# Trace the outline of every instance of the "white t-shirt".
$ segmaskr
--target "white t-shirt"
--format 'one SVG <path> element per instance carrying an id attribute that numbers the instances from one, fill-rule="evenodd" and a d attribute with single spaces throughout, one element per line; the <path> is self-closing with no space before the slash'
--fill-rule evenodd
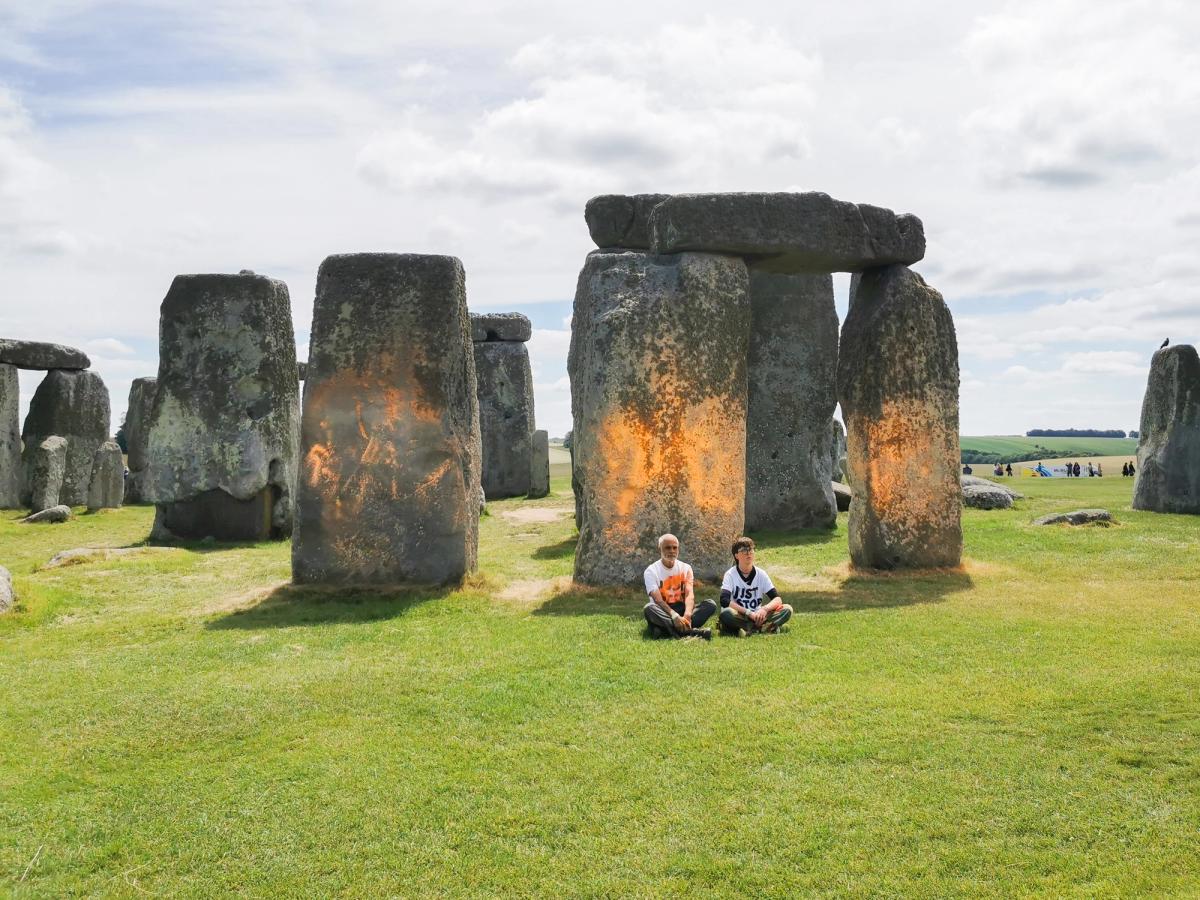
<path id="1" fill-rule="evenodd" d="M 724 574 L 721 591 L 730 593 L 732 602 L 751 612 L 756 610 L 766 602 L 768 593 L 775 588 L 768 574 L 760 568 L 754 567 L 750 574 L 750 582 L 746 582 L 735 564 Z"/>
<path id="2" fill-rule="evenodd" d="M 657 589 L 668 604 L 684 602 L 684 586 L 694 583 L 693 571 L 690 565 L 678 560 L 668 570 L 659 559 L 646 568 L 644 574 L 645 589 L 648 595 Z"/>

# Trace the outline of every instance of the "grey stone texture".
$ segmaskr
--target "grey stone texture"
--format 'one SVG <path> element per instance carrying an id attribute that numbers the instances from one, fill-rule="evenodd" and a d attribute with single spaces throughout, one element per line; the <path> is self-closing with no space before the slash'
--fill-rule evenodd
<path id="1" fill-rule="evenodd" d="M 22 432 L 24 452 L 23 500 L 29 501 L 29 458 L 45 438 L 53 435 L 65 438 L 67 442 L 62 487 L 58 502 L 70 506 L 80 506 L 86 504 L 94 454 L 97 448 L 110 438 L 110 405 L 108 391 L 100 376 L 92 371 L 64 370 L 57 369 L 49 371 L 37 388 L 31 401 Z"/>
<path id="2" fill-rule="evenodd" d="M 527 348 L 523 343 L 497 342 L 475 342 L 473 346 L 482 448 L 482 484 L 487 497 L 494 499 L 526 495 L 530 488 L 531 443 L 534 426 L 534 404 L 532 375 Z"/>
<path id="3" fill-rule="evenodd" d="M 21 433 L 19 415 L 19 384 L 16 366 L 9 364 L 0 364 L 0 508 L 17 508 L 20 504 L 21 466 Z"/>
<path id="4" fill-rule="evenodd" d="M 521 343 L 528 342 L 532 335 L 532 323 L 525 315 L 516 312 L 502 313 L 470 314 L 472 338 L 473 342 L 514 342 Z"/>
<path id="5" fill-rule="evenodd" d="M 1200 359 L 1194 346 L 1182 344 L 1158 350 L 1152 359 L 1141 415 L 1133 503 L 1135 509 L 1162 512 L 1200 514 Z"/>
<path id="6" fill-rule="evenodd" d="M 31 524 L 60 524 L 72 519 L 72 511 L 70 507 L 65 505 L 57 505 L 34 513 L 20 520 L 22 523 Z"/>
<path id="7" fill-rule="evenodd" d="M 299 381 L 305 381 L 307 372 L 307 361 L 297 361 L 297 375 Z"/>
<path id="8" fill-rule="evenodd" d="M 1063 513 L 1046 515 L 1035 519 L 1031 524 L 1040 526 L 1064 524 L 1073 526 L 1091 524 L 1098 524 L 1106 526 L 1114 521 L 1109 510 L 1094 508 L 1089 508 Z"/>
<path id="9" fill-rule="evenodd" d="M 835 497 L 837 508 L 839 512 L 844 512 L 849 510 L 852 500 L 852 489 L 846 484 L 839 482 L 833 482 L 832 487 Z"/>
<path id="10" fill-rule="evenodd" d="M 839 324 L 834 301 L 832 278 L 828 274 L 783 275 L 771 273 L 750 272 L 751 324 L 747 367 L 748 389 L 746 420 L 746 530 L 787 530 L 835 527 L 837 510 L 831 483 L 830 422 L 836 403 L 836 380 Z"/>
<path id="11" fill-rule="evenodd" d="M 547 496 L 550 492 L 549 455 L 548 433 L 543 430 L 533 431 L 530 461 L 530 485 L 528 494 L 529 498 L 539 498 Z"/>
<path id="12" fill-rule="evenodd" d="M 80 350 L 59 344 L 0 338 L 0 364 L 10 364 L 22 369 L 39 370 L 61 369 L 74 370 L 86 369 L 90 367 L 90 358 Z"/>
<path id="13" fill-rule="evenodd" d="M 12 582 L 12 576 L 8 569 L 0 565 L 0 614 L 10 611 L 15 603 L 15 594 Z"/>
<path id="14" fill-rule="evenodd" d="M 846 458 L 846 435 L 844 427 L 840 420 L 831 417 L 829 438 L 830 444 L 830 459 L 833 481 L 843 481 Z"/>
<path id="15" fill-rule="evenodd" d="M 971 485 L 975 485 L 995 489 L 1003 492 L 1007 494 L 1013 499 L 1025 499 L 1025 495 L 1004 484 L 974 475 L 960 475 L 960 482 L 964 489 Z"/>
<path id="16" fill-rule="evenodd" d="M 1012 508 L 1013 502 L 1013 497 L 1011 493 L 1002 487 L 988 482 L 983 483 L 962 483 L 962 501 L 964 506 L 974 508 L 988 510 Z"/>
<path id="17" fill-rule="evenodd" d="M 281 281 L 249 273 L 182 275 L 175 278 L 161 305 L 158 377 L 148 425 L 145 472 L 140 485 L 143 499 L 158 506 L 154 536 L 235 540 L 278 538 L 290 534 L 299 445 L 299 388 L 288 287 Z"/>
<path id="18" fill-rule="evenodd" d="M 480 439 L 476 378 L 462 264 L 455 257 L 407 254 L 332 255 L 323 262 L 318 275 L 302 427 L 303 454 L 292 559 L 294 581 L 304 583 L 440 583 L 458 580 L 476 568 L 480 499 Z"/>
<path id="19" fill-rule="evenodd" d="M 611 194 L 597 196 L 590 199 L 585 206 L 585 220 L 592 239 L 598 247 L 648 250 L 650 246 L 649 220 L 651 211 L 660 203 L 669 198 L 669 194 L 649 194 L 627 195 Z"/>
<path id="20" fill-rule="evenodd" d="M 822 192 L 798 193 L 738 193 L 682 194 L 670 196 L 654 207 L 650 216 L 651 252 L 660 253 L 695 251 L 742 255 L 752 268 L 783 273 L 855 271 L 897 263 L 909 264 L 922 259 L 926 248 L 922 222 L 913 215 L 898 215 L 884 208 L 835 200 Z"/>
<path id="21" fill-rule="evenodd" d="M 129 474 L 125 481 L 124 504 L 139 504 L 144 502 L 145 492 L 143 484 L 146 479 L 149 460 L 148 451 L 148 429 L 157 390 L 157 377 L 142 377 L 133 380 L 130 389 L 124 426 Z"/>
<path id="22" fill-rule="evenodd" d="M 36 512 L 59 505 L 66 465 L 68 443 L 66 439 L 58 436 L 51 436 L 38 443 L 36 447 L 26 452 L 26 471 L 29 479 L 28 484 L 29 496 L 27 504 L 32 511 Z"/>
<path id="23" fill-rule="evenodd" d="M 95 450 L 87 501 L 88 511 L 111 508 L 119 508 L 122 504 L 124 492 L 124 463 L 121 448 L 115 441 L 107 441 Z"/>
<path id="24" fill-rule="evenodd" d="M 953 319 L 941 295 L 907 267 L 896 265 L 866 271 L 854 284 L 839 350 L 838 393 L 847 430 L 848 464 L 854 499 L 849 511 L 849 544 L 852 564 L 866 568 L 949 567 L 959 565 L 962 550 L 960 461 L 958 422 L 958 354 Z"/>
<path id="25" fill-rule="evenodd" d="M 689 253 L 659 257 L 642 253 L 595 251 L 588 256 L 578 279 L 568 368 L 572 389 L 574 474 L 581 525 L 575 564 L 575 579 L 592 584 L 639 584 L 643 568 L 658 557 L 657 537 L 669 531 L 681 539 L 681 559 L 691 564 L 699 579 L 717 579 L 729 565 L 728 546 L 744 529 L 746 365 L 750 326 L 749 276 L 743 261 L 737 257 Z"/>

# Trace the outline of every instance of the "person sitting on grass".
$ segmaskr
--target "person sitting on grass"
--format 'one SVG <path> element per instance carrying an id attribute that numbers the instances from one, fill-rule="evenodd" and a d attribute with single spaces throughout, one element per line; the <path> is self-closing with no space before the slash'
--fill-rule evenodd
<path id="1" fill-rule="evenodd" d="M 736 564 L 725 573 L 720 598 L 722 609 L 719 619 L 722 633 L 741 637 L 754 632 L 777 633 L 793 614 L 792 607 L 784 603 L 768 574 L 754 565 L 755 545 L 752 539 L 743 536 L 736 539 L 731 549 Z"/>
<path id="2" fill-rule="evenodd" d="M 644 584 L 650 600 L 643 609 L 652 637 L 699 637 L 710 641 L 712 637 L 711 629 L 701 627 L 716 610 L 716 603 L 709 598 L 697 604 L 694 597 L 694 576 L 691 566 L 678 559 L 680 546 L 677 537 L 671 534 L 664 534 L 658 540 L 660 558 L 645 569 Z"/>

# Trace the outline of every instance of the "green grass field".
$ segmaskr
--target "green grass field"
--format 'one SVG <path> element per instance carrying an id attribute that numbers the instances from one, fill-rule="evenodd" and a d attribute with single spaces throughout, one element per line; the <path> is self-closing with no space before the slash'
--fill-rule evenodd
<path id="1" fill-rule="evenodd" d="M 374 592 L 290 588 L 287 545 L 197 545 L 53 569 L 41 568 L 56 551 L 75 546 L 136 546 L 147 537 L 152 511 L 137 507 L 82 516 L 63 526 L 20 526 L 14 512 L 0 513 L 0 561 L 13 571 L 21 606 L 0 620 L 0 886 L 7 896 L 765 896 L 1074 897 L 1200 895 L 1200 601 L 1196 587 L 1200 518 L 1132 512 L 1127 478 L 1018 480 L 1030 497 L 1007 512 L 964 511 L 966 562 L 961 571 L 873 576 L 848 571 L 844 521 L 834 533 L 760 534 L 760 560 L 798 612 L 787 634 L 742 640 L 656 641 L 644 637 L 639 589 L 573 590 L 569 582 L 574 544 L 569 483 L 559 474 L 549 499 L 493 502 L 482 524 L 480 573 L 461 588 Z M 1031 527 L 1037 514 L 1106 505 L 1120 522 L 1111 528 Z"/>
<path id="2" fill-rule="evenodd" d="M 960 436 L 960 446 L 962 450 L 997 454 L 1015 459 L 1036 460 L 1047 450 L 1062 454 L 1076 455 L 1082 458 L 1093 456 L 1110 457 L 1132 457 L 1136 455 L 1138 439 L 1130 438 L 1045 437 L 1005 436 Z"/>

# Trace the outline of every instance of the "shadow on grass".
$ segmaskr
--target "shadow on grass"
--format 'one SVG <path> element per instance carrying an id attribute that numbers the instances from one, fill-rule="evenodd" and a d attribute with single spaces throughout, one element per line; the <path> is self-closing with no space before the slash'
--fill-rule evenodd
<path id="1" fill-rule="evenodd" d="M 575 554 L 578 539 L 577 535 L 573 535 L 557 543 L 538 547 L 532 554 L 533 559 L 546 560 L 556 560 L 571 557 Z"/>
<path id="2" fill-rule="evenodd" d="M 954 570 L 924 570 L 908 572 L 853 573 L 834 590 L 789 592 L 784 598 L 798 612 L 818 614 L 899 607 L 920 604 L 941 602 L 949 595 L 972 589 L 974 583 L 966 573 Z M 639 589 L 620 586 L 609 588 L 587 586 L 576 584 L 553 595 L 532 612 L 533 616 L 601 615 L 622 617 L 631 620 L 641 620 L 645 597 Z M 719 597 L 719 587 L 697 585 L 697 599 Z"/>
<path id="3" fill-rule="evenodd" d="M 753 532 L 749 536 L 753 537 L 756 547 L 760 549 L 768 549 L 781 548 L 789 549 L 799 546 L 809 546 L 826 544 L 839 540 L 844 540 L 844 533 L 840 534 L 836 529 L 807 529 L 796 531 L 775 531 Z"/>
<path id="4" fill-rule="evenodd" d="M 278 628 L 336 623 L 372 622 L 394 618 L 405 614 L 419 604 L 442 598 L 458 590 L 458 586 L 400 586 L 375 588 L 363 587 L 305 586 L 286 584 L 276 588 L 252 606 L 234 611 L 207 623 L 205 628 L 213 630 Z"/>

